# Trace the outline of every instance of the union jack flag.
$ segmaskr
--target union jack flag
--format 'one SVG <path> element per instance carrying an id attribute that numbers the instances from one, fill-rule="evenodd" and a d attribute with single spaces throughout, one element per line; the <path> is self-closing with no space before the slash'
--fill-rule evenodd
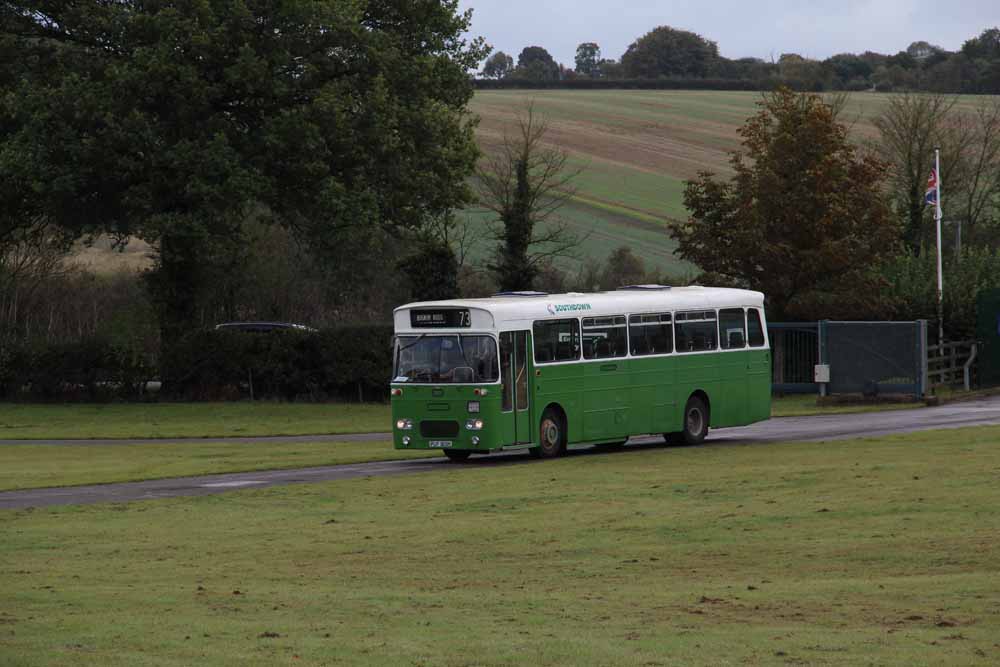
<path id="1" fill-rule="evenodd" d="M 927 184 L 927 188 L 925 194 L 925 205 L 933 205 L 937 204 L 938 198 L 938 175 L 936 169 L 932 169 Z"/>

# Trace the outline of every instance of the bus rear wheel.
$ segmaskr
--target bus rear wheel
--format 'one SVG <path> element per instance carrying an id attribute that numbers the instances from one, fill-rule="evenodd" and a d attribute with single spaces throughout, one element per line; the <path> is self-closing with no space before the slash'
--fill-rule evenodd
<path id="1" fill-rule="evenodd" d="M 540 446 L 530 450 L 531 454 L 538 458 L 550 458 L 558 456 L 565 450 L 566 440 L 565 426 L 559 414 L 551 409 L 547 409 L 543 414 L 540 424 L 539 440 Z"/>
<path id="2" fill-rule="evenodd" d="M 452 461 L 464 461 L 468 459 L 471 455 L 471 451 L 465 450 L 455 450 L 443 449 L 444 452 L 447 458 Z"/>
<path id="3" fill-rule="evenodd" d="M 683 430 L 680 435 L 684 445 L 699 445 L 706 438 L 709 428 L 709 414 L 708 409 L 703 399 L 697 396 L 691 396 L 688 400 L 684 412 Z"/>

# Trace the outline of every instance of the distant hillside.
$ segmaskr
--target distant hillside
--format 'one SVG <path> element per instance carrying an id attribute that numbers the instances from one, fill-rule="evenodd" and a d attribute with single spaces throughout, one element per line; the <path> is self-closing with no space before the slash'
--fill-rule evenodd
<path id="1" fill-rule="evenodd" d="M 563 219 L 575 229 L 591 235 L 580 254 L 603 259 L 617 246 L 627 245 L 651 267 L 680 275 L 693 269 L 673 256 L 674 244 L 664 230 L 666 221 L 687 216 L 682 204 L 683 182 L 702 170 L 729 173 L 728 152 L 739 148 L 738 128 L 754 112 L 759 93 L 739 92 L 610 90 L 606 91 L 512 91 L 478 91 L 470 108 L 482 118 L 478 133 L 481 145 L 487 152 L 516 121 L 516 115 L 533 99 L 535 110 L 549 122 L 549 141 L 569 151 L 574 164 L 586 167 L 577 183 L 578 197 L 563 213 Z M 860 142 L 877 136 L 870 120 L 879 114 L 888 98 L 882 94 L 854 93 L 842 117 Z M 971 107 L 979 98 L 964 98 L 959 105 Z"/>

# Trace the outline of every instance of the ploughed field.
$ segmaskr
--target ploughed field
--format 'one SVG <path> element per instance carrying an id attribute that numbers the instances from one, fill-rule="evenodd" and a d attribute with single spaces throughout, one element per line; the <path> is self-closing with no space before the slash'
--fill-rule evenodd
<path id="1" fill-rule="evenodd" d="M 549 123 L 548 141 L 569 151 L 572 165 L 585 169 L 576 182 L 577 194 L 560 216 L 576 233 L 589 234 L 580 255 L 604 260 L 613 248 L 626 244 L 652 268 L 680 276 L 694 272 L 693 267 L 672 256 L 676 246 L 664 229 L 666 221 L 686 218 L 682 200 L 683 182 L 703 170 L 729 175 L 728 153 L 740 147 L 739 127 L 755 112 L 759 93 L 707 91 L 542 91 L 478 91 L 470 107 L 481 119 L 477 134 L 482 148 L 487 152 L 516 127 L 516 114 L 533 101 L 535 111 Z M 883 111 L 888 95 L 857 92 L 851 96 L 842 116 L 858 142 L 872 141 L 878 135 L 871 121 Z M 970 110 L 984 98 L 962 97 L 958 107 Z M 480 222 L 483 216 L 468 212 L 470 219 Z"/>
<path id="2" fill-rule="evenodd" d="M 454 466 L 443 472 L 253 490 L 199 498 L 0 512 L 0 665 L 210 665 L 439 665 L 998 664 L 1000 648 L 1000 426 L 831 443 L 732 445 L 630 450 L 521 465 Z"/>

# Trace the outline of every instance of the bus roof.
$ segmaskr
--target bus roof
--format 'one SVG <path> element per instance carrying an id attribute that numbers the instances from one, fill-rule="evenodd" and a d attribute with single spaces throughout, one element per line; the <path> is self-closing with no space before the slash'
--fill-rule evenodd
<path id="1" fill-rule="evenodd" d="M 504 323 L 575 317 L 619 315 L 630 313 L 685 310 L 703 308 L 746 307 L 763 307 L 764 295 L 760 292 L 739 289 L 698 287 L 666 287 L 649 285 L 626 288 L 607 292 L 550 294 L 535 292 L 511 293 L 484 298 L 418 302 L 403 305 L 393 310 L 396 330 L 411 329 L 411 323 L 405 314 L 411 310 L 432 309 L 464 309 L 484 311 L 492 317 L 493 327 L 481 326 L 484 322 L 477 317 L 476 328 L 504 328 Z"/>

